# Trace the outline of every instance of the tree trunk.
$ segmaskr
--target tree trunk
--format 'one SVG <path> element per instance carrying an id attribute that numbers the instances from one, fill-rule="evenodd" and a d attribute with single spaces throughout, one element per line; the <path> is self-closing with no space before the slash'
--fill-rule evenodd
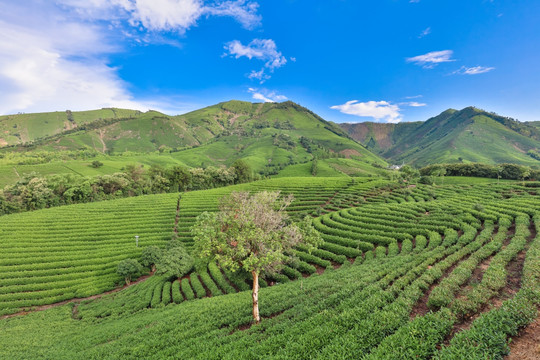
<path id="1" fill-rule="evenodd" d="M 253 302 L 253 317 L 254 321 L 258 324 L 260 322 L 260 318 L 258 304 L 259 281 L 258 276 L 259 278 L 259 276 L 258 272 L 252 270 L 253 282 L 252 296 Z"/>

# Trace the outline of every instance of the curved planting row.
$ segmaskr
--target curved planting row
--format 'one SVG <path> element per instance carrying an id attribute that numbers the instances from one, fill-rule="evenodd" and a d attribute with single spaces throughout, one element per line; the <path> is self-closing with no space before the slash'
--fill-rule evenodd
<path id="1" fill-rule="evenodd" d="M 120 279 L 116 273 L 116 264 L 123 259 L 140 257 L 143 246 L 155 245 L 162 246 L 170 239 L 178 195 L 167 194 L 68 206 L 27 213 L 0 216 L 0 315 L 16 312 L 23 308 L 48 304 L 78 297 L 84 297 L 100 293 L 113 288 Z M 139 236 L 139 247 L 136 246 L 135 234 Z"/>

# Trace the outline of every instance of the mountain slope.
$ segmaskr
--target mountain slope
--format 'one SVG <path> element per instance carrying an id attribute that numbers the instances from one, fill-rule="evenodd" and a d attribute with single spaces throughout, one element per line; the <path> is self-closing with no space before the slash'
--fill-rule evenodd
<path id="1" fill-rule="evenodd" d="M 474 108 L 469 107 L 459 111 L 450 109 L 420 124 L 416 123 L 407 127 L 401 127 L 391 124 L 377 124 L 386 127 L 387 139 L 399 139 L 386 149 L 378 144 L 381 149 L 378 153 L 396 163 L 404 162 L 422 166 L 434 163 L 478 162 L 493 164 L 506 162 L 523 164 L 536 167 L 540 166 L 540 162 L 526 154 L 530 149 L 540 149 L 540 131 L 535 126 Z M 343 126 L 356 139 L 362 141 L 357 126 Z M 404 136 L 395 136 L 399 130 Z M 365 124 L 359 128 L 367 128 Z M 365 145 L 367 137 L 363 137 Z"/>
<path id="2" fill-rule="evenodd" d="M 77 122 L 74 128 L 66 129 L 63 125 L 61 113 L 49 113 L 53 115 L 29 114 L 35 124 L 43 124 L 55 115 L 59 118 L 54 129 L 40 132 L 41 138 L 34 134 L 26 143 L 4 147 L 0 152 L 28 156 L 44 152 L 48 154 L 83 153 L 88 152 L 109 155 L 103 158 L 104 170 L 117 171 L 119 166 L 131 162 L 144 164 L 169 166 L 173 164 L 182 164 L 193 167 L 230 166 L 236 159 L 244 159 L 261 175 L 275 175 L 288 166 L 308 163 L 315 157 L 321 159 L 341 157 L 351 159 L 343 169 L 343 163 L 322 161 L 321 166 L 330 166 L 336 174 L 357 173 L 365 175 L 379 173 L 386 162 L 352 139 L 336 124 L 326 121 L 307 109 L 290 101 L 282 103 L 253 103 L 237 101 L 229 101 L 177 116 L 170 116 L 154 111 L 143 113 L 122 110 L 127 116 L 106 119 L 100 118 L 107 109 L 86 113 L 86 122 Z M 60 166 L 85 174 L 89 172 L 88 165 L 81 166 L 79 161 L 71 161 Z M 32 171 L 48 171 L 54 164 L 38 164 L 32 158 Z M 311 176 L 311 166 L 306 165 L 294 171 L 297 176 Z M 18 165 L 17 169 L 6 167 L 10 179 L 17 173 L 28 173 Z M 17 160 L 9 163 L 4 160 L 0 164 L 19 165 L 27 162 Z M 30 124 L 19 119 L 18 127 L 23 128 Z M 114 159 L 123 159 L 115 165 L 107 160 Z M 83 116 L 75 112 L 71 114 L 76 120 Z M 16 121 L 16 116 L 9 121 Z"/>
<path id="3" fill-rule="evenodd" d="M 393 147 L 402 137 L 406 137 L 417 129 L 423 122 L 408 122 L 395 124 L 364 122 L 362 123 L 344 123 L 340 125 L 351 137 L 365 145 L 370 150 L 376 153 L 381 153 Z"/>
<path id="4" fill-rule="evenodd" d="M 0 116 L 0 147 L 22 144 L 34 141 L 41 138 L 51 136 L 82 127 L 91 123 L 105 119 L 113 120 L 133 118 L 141 115 L 141 111 L 112 108 L 105 108 L 98 110 L 72 112 L 68 110 L 60 112 L 38 113 L 9 115 Z"/>

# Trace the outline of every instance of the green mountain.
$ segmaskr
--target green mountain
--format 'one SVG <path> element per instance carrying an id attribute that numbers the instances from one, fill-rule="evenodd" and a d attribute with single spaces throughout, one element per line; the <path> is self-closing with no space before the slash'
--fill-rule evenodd
<path id="1" fill-rule="evenodd" d="M 434 163 L 480 162 L 489 164 L 502 163 L 517 163 L 536 167 L 540 167 L 540 161 L 528 154 L 529 150 L 537 151 L 540 147 L 540 129 L 533 123 L 525 123 L 472 107 L 468 107 L 460 111 L 450 109 L 424 122 L 396 124 L 378 124 L 370 123 L 348 124 L 341 124 L 342 128 L 348 132 L 353 138 L 366 145 L 370 149 L 392 162 L 397 163 L 403 162 L 423 166 Z"/>
<path id="2" fill-rule="evenodd" d="M 154 111 L 143 113 L 137 111 L 116 109 L 106 109 L 84 112 L 25 114 L 0 117 L 0 128 L 4 129 L 3 145 L 0 154 L 8 154 L 12 161 L 0 159 L 0 170 L 4 171 L 2 164 L 6 165 L 4 179 L 0 175 L 0 185 L 8 183 L 14 178 L 30 171 L 47 174 L 69 171 L 84 175 L 95 175 L 117 171 L 127 163 L 158 164 L 164 166 L 179 164 L 191 167 L 228 166 L 238 159 L 245 159 L 255 171 L 263 175 L 276 175 L 285 170 L 287 175 L 308 176 L 312 174 L 311 160 L 317 156 L 321 176 L 331 176 L 347 174 L 378 174 L 387 163 L 354 140 L 336 124 L 326 121 L 306 108 L 292 102 L 274 103 L 253 103 L 237 101 L 229 101 L 177 116 L 170 116 Z M 105 166 L 99 169 L 89 169 L 90 161 L 70 160 L 63 159 L 62 164 L 34 159 L 39 154 L 82 153 L 98 153 Z M 30 165 L 26 158 L 13 160 L 14 154 L 25 156 L 34 156 Z"/>

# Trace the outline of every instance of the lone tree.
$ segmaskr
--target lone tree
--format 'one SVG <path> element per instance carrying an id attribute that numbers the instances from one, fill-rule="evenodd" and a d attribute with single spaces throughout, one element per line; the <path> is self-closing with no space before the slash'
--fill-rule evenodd
<path id="1" fill-rule="evenodd" d="M 242 269 L 252 273 L 253 281 L 252 295 L 253 303 L 253 318 L 256 323 L 260 322 L 258 303 L 259 279 L 260 272 L 274 272 L 280 269 L 288 257 L 286 254 L 295 246 L 303 242 L 310 250 L 322 241 L 319 234 L 311 225 L 311 218 L 307 217 L 299 224 L 291 223 L 285 210 L 294 199 L 292 195 L 280 198 L 280 192 L 264 192 L 252 194 L 245 192 L 233 192 L 230 196 L 222 198 L 218 213 L 204 213 L 199 216 L 195 225 L 192 230 L 195 241 L 195 253 L 204 258 L 213 258 L 223 267 L 233 272 Z"/>
<path id="2" fill-rule="evenodd" d="M 126 285 L 130 285 L 132 277 L 136 276 L 142 271 L 142 267 L 137 260 L 133 259 L 125 259 L 119 263 L 117 269 L 117 274 L 125 278 Z"/>

